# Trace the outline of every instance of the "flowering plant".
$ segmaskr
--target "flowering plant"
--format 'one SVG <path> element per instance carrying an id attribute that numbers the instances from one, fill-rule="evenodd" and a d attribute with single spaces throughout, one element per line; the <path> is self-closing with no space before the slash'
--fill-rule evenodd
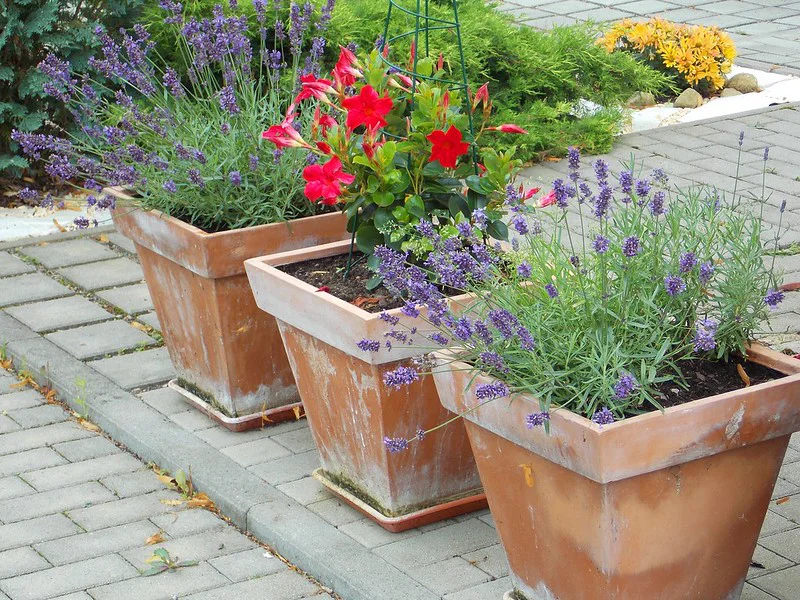
<path id="1" fill-rule="evenodd" d="M 481 151 L 481 163 L 477 163 L 476 139 L 487 132 L 525 133 L 515 125 L 487 126 L 491 105 L 486 84 L 472 96 L 469 110 L 474 112 L 481 106 L 482 123 L 473 138 L 468 112 L 463 111 L 461 94 L 446 87 L 443 59 L 420 58 L 415 65 L 420 78 L 416 81 L 388 66 L 377 49 L 361 60 L 344 47 L 329 79 L 304 76 L 301 89 L 283 122 L 272 126 L 262 134 L 279 148 L 299 146 L 317 155 L 319 163 L 303 169 L 306 198 L 327 205 L 341 204 L 349 219 L 348 226 L 360 250 L 370 256 L 376 246 L 385 244 L 422 253 L 432 250 L 430 240 L 414 235 L 421 222 L 441 231 L 444 236 L 457 236 L 457 225 L 472 221 L 494 239 L 506 239 L 508 230 L 502 218 L 506 187 L 512 183 L 520 164 L 511 151 L 500 153 L 488 148 Z M 306 140 L 292 128 L 296 108 L 313 98 L 316 102 L 310 137 Z"/>
<path id="2" fill-rule="evenodd" d="M 426 337 L 436 346 L 453 346 L 456 357 L 497 378 L 494 382 L 475 386 L 478 403 L 522 392 L 534 395 L 540 402 L 540 412 L 528 416 L 528 427 L 546 424 L 552 408 L 564 407 L 602 424 L 661 407 L 657 386 L 666 380 L 682 386 L 681 366 L 690 358 L 726 359 L 733 353 L 743 353 L 756 327 L 783 298 L 762 247 L 762 220 L 739 201 L 727 203 L 713 191 L 700 188 L 670 193 L 665 173 L 657 168 L 650 178 L 637 178 L 629 168 L 613 178 L 605 161 L 594 162 L 594 182 L 586 181 L 580 171 L 580 154 L 571 148 L 569 179 L 554 181 L 554 202 L 535 211 L 533 219 L 516 219 L 516 228 L 523 236 L 508 253 L 466 256 L 463 250 L 475 232 L 461 231 L 467 237 L 443 239 L 432 232 L 428 237 L 434 249 L 423 267 L 407 263 L 407 254 L 383 246 L 375 251 L 380 260 L 379 272 L 389 288 L 406 299 L 405 313 L 425 319 L 432 331 Z M 402 385 L 418 378 L 419 366 L 404 366 L 385 375 L 387 385 Z M 471 292 L 472 302 L 455 305 L 444 300 L 438 283 Z M 395 343 L 410 339 L 409 331 L 397 330 L 388 333 Z M 389 449 L 402 449 L 408 440 L 403 438 L 388 440 Z M 363 349 L 374 350 L 365 339 Z M 422 325 L 413 337 L 420 339 Z"/>
<path id="3" fill-rule="evenodd" d="M 100 54 L 89 61 L 99 76 L 75 78 L 68 63 L 50 54 L 39 67 L 48 80 L 45 91 L 62 101 L 72 113 L 80 133 L 62 138 L 16 131 L 12 135 L 29 157 L 46 159 L 45 170 L 52 176 L 83 185 L 92 193 L 86 200 L 92 207 L 107 208 L 114 204 L 113 197 L 100 193 L 105 185 L 129 187 L 138 193 L 137 203 L 148 210 L 154 208 L 209 231 L 231 229 L 280 221 L 313 214 L 316 207 L 304 197 L 301 173 L 309 154 L 301 148 L 275 152 L 258 138 L 262 122 L 279 118 L 289 104 L 301 76 L 316 71 L 325 45 L 324 33 L 334 1 L 328 0 L 316 20 L 312 4 L 291 4 L 287 18 L 276 2 L 269 11 L 265 0 L 253 0 L 254 16 L 263 40 L 255 55 L 248 36 L 249 21 L 234 0 L 229 0 L 227 8 L 217 4 L 209 18 L 199 20 L 193 17 L 184 19 L 180 2 L 161 0 L 166 23 L 176 30 L 186 65 L 163 65 L 151 53 L 153 45 L 146 30 L 139 24 L 130 31 L 121 30 L 120 43 L 99 28 Z M 300 115 L 294 124 L 300 130 L 308 119 Z M 304 52 L 305 41 L 312 36 L 309 52 Z M 77 226 L 88 226 L 88 220 L 81 219 Z"/>
<path id="4" fill-rule="evenodd" d="M 626 19 L 614 24 L 598 43 L 610 52 L 619 50 L 637 55 L 652 67 L 674 75 L 678 83 L 703 90 L 714 91 L 724 87 L 725 81 L 724 74 L 730 71 L 736 52 L 735 45 L 727 34 L 715 27 L 679 24 L 655 17 L 645 22 L 636 22 Z"/>

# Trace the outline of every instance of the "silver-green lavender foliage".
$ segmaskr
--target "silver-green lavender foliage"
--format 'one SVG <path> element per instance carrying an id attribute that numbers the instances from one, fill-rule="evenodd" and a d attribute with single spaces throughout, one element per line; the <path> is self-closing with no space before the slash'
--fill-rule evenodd
<path id="1" fill-rule="evenodd" d="M 387 284 L 406 298 L 405 313 L 414 317 L 422 308 L 433 345 L 455 347 L 458 357 L 499 380 L 475 387 L 478 402 L 522 392 L 530 393 L 541 400 L 541 412 L 529 416 L 528 426 L 546 425 L 552 407 L 563 407 L 601 423 L 660 408 L 656 386 L 667 381 L 682 385 L 681 367 L 691 358 L 722 359 L 744 351 L 754 332 L 783 297 L 762 241 L 761 200 L 734 197 L 730 202 L 712 189 L 699 187 L 686 190 L 671 188 L 661 169 L 639 179 L 629 168 L 613 176 L 604 161 L 596 161 L 591 182 L 580 171 L 580 155 L 570 150 L 570 177 L 556 181 L 545 205 L 526 213 L 518 191 L 508 188 L 509 224 L 520 234 L 510 252 L 491 253 L 482 248 L 479 222 L 459 225 L 460 238 L 422 232 L 436 247 L 422 266 L 409 264 L 408 256 L 384 247 L 375 253 L 381 258 L 380 272 Z M 435 283 L 471 293 L 474 301 L 451 308 Z M 419 374 L 411 366 L 387 374 L 386 384 L 396 386 L 414 381 Z M 412 335 L 400 325 L 386 337 L 391 343 L 405 343 Z M 376 341 L 364 340 L 358 345 L 365 351 L 377 351 Z"/>
<path id="2" fill-rule="evenodd" d="M 262 0 L 252 1 L 255 11 L 242 11 L 235 0 L 230 0 L 203 19 L 183 18 L 181 3 L 161 1 L 166 23 L 177 30 L 183 65 L 165 65 L 153 52 L 153 45 L 145 28 L 139 25 L 121 35 L 119 42 L 103 30 L 96 31 L 102 50 L 90 62 L 101 77 L 75 79 L 68 64 L 50 55 L 39 68 L 51 79 L 47 90 L 69 107 L 82 132 L 62 140 L 14 132 L 15 138 L 31 157 L 46 157 L 48 174 L 79 183 L 99 193 L 105 185 L 126 187 L 138 193 L 140 206 L 163 211 L 206 230 L 224 230 L 283 221 L 313 214 L 316 208 L 303 195 L 302 169 L 311 158 L 307 152 L 290 149 L 280 153 L 261 140 L 261 133 L 270 123 L 281 122 L 304 74 L 316 72 L 325 43 L 323 36 L 333 3 L 329 1 L 318 15 L 312 6 L 292 3 L 288 18 Z M 253 48 L 248 35 L 247 12 L 262 31 L 260 48 Z M 91 196 L 89 202 L 103 208 L 110 202 Z"/>

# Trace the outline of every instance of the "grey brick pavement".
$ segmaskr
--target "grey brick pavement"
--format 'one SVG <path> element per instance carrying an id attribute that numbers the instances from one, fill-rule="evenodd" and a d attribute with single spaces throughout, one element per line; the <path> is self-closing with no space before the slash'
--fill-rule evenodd
<path id="1" fill-rule="evenodd" d="M 80 427 L 61 406 L 48 404 L 40 394 L 32 390 L 0 394 L 0 410 L 19 425 L 16 432 L 0 434 L 0 598 L 14 600 L 82 599 L 87 600 L 167 600 L 174 598 L 261 600 L 332 599 L 331 595 L 213 513 L 165 504 L 162 500 L 174 500 L 178 495 L 165 489 L 151 469 L 101 435 Z M 174 558 L 200 561 L 198 566 L 151 577 L 141 577 L 139 573 L 148 566 L 145 561 L 158 546 L 167 549 Z M 28 411 L 42 409 L 60 412 L 59 425 L 39 425 L 18 417 Z M 147 538 L 160 532 L 164 543 L 146 545 Z"/>
<path id="2" fill-rule="evenodd" d="M 626 18 L 640 19 L 658 16 L 674 21 L 694 24 L 719 26 L 730 34 L 738 50 L 737 65 L 800 75 L 800 2 L 789 0 L 629 0 L 625 1 L 607 0 L 502 0 L 500 9 L 508 11 L 524 24 L 539 28 L 547 28 L 557 25 L 566 25 L 581 21 L 605 22 Z"/>

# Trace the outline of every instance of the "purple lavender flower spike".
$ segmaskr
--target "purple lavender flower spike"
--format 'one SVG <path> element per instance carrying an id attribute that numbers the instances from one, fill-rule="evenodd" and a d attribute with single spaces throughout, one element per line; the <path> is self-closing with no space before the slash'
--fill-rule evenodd
<path id="1" fill-rule="evenodd" d="M 527 328 L 520 326 L 517 331 L 517 336 L 520 342 L 520 346 L 525 350 L 530 351 L 534 350 L 535 346 L 535 341 L 533 337 Z"/>
<path id="2" fill-rule="evenodd" d="M 378 352 L 381 345 L 379 341 L 367 339 L 363 339 L 357 342 L 357 347 L 361 350 L 365 352 Z"/>
<path id="3" fill-rule="evenodd" d="M 698 260 L 696 256 L 693 252 L 686 252 L 681 255 L 679 262 L 680 273 L 686 273 L 690 271 L 698 264 Z"/>
<path id="4" fill-rule="evenodd" d="M 619 173 L 619 184 L 621 189 L 624 193 L 629 194 L 633 191 L 633 176 L 632 172 L 628 170 L 625 170 Z"/>
<path id="5" fill-rule="evenodd" d="M 776 309 L 780 303 L 784 300 L 784 294 L 781 290 L 770 289 L 765 296 L 764 301 L 766 305 L 772 309 Z"/>
<path id="6" fill-rule="evenodd" d="M 526 426 L 528 429 L 532 429 L 536 427 L 543 426 L 546 422 L 550 420 L 550 414 L 546 411 L 542 412 L 527 414 L 526 419 Z"/>
<path id="7" fill-rule="evenodd" d="M 593 241 L 592 246 L 593 250 L 599 254 L 603 254 L 609 250 L 610 244 L 609 239 L 601 235 L 597 235 Z"/>
<path id="8" fill-rule="evenodd" d="M 163 82 L 173 96 L 180 98 L 186 95 L 180 81 L 180 77 L 175 69 L 168 66 L 163 77 Z"/>
<path id="9" fill-rule="evenodd" d="M 551 299 L 556 299 L 559 295 L 559 293 L 556 287 L 553 283 L 549 283 L 544 286 L 544 288 Z"/>
<path id="10" fill-rule="evenodd" d="M 396 369 L 385 373 L 383 379 L 385 386 L 397 389 L 410 384 L 418 380 L 419 376 L 417 371 L 409 367 L 401 366 Z"/>
<path id="11" fill-rule="evenodd" d="M 517 266 L 517 274 L 521 277 L 526 279 L 530 277 L 532 273 L 532 267 L 528 262 L 524 261 Z"/>
<path id="12" fill-rule="evenodd" d="M 426 435 L 426 431 L 422 428 L 418 428 L 415 436 L 416 440 L 421 442 L 425 439 Z"/>
<path id="13" fill-rule="evenodd" d="M 652 179 L 661 185 L 665 185 L 668 183 L 669 179 L 665 171 L 661 168 L 656 168 L 652 170 L 651 175 Z"/>
<path id="14" fill-rule="evenodd" d="M 449 339 L 445 336 L 438 332 L 436 332 L 428 336 L 430 340 L 442 346 L 445 346 L 449 344 Z"/>
<path id="15" fill-rule="evenodd" d="M 219 95 L 219 100 L 221 108 L 232 115 L 238 114 L 241 110 L 238 105 L 233 87 L 229 85 L 220 90 Z"/>
<path id="16" fill-rule="evenodd" d="M 529 232 L 529 227 L 526 218 L 521 214 L 514 214 L 510 220 L 510 223 L 512 226 L 519 234 L 524 235 Z"/>
<path id="17" fill-rule="evenodd" d="M 473 211 L 472 216 L 476 228 L 484 232 L 488 224 L 488 218 L 484 209 L 477 209 Z"/>
<path id="18" fill-rule="evenodd" d="M 194 184 L 201 188 L 201 189 L 205 187 L 205 183 L 198 169 L 189 169 L 187 173 L 189 181 Z"/>
<path id="19" fill-rule="evenodd" d="M 604 425 L 611 424 L 615 422 L 615 418 L 613 414 L 607 407 L 603 407 L 603 408 L 595 412 L 592 417 L 591 420 L 595 423 L 601 426 Z"/>
<path id="20" fill-rule="evenodd" d="M 686 291 L 686 284 L 680 276 L 676 275 L 669 275 L 664 278 L 664 286 L 666 291 L 669 296 L 673 297 Z"/>
<path id="21" fill-rule="evenodd" d="M 392 315 L 386 311 L 382 311 L 379 316 L 379 319 L 387 323 L 392 326 L 396 326 L 399 322 L 399 317 Z"/>
<path id="22" fill-rule="evenodd" d="M 83 216 L 79 216 L 74 219 L 74 224 L 76 228 L 81 229 L 87 229 L 90 225 L 89 219 Z"/>
<path id="23" fill-rule="evenodd" d="M 649 203 L 649 209 L 652 215 L 657 217 L 666 213 L 666 210 L 664 206 L 665 198 L 666 196 L 664 192 L 660 190 L 654 193 Z"/>
<path id="24" fill-rule="evenodd" d="M 624 373 L 617 382 L 614 387 L 614 394 L 615 398 L 622 399 L 630 396 L 633 392 L 638 387 L 638 383 L 632 374 Z"/>
<path id="25" fill-rule="evenodd" d="M 701 264 L 699 270 L 699 274 L 698 278 L 703 285 L 707 284 L 710 280 L 714 273 L 715 268 L 712 262 L 708 261 Z"/>
<path id="26" fill-rule="evenodd" d="M 607 162 L 601 159 L 597 159 L 594 164 L 594 169 L 597 182 L 601 184 L 607 181 L 609 172 L 609 168 Z"/>
<path id="27" fill-rule="evenodd" d="M 513 338 L 520 325 L 516 316 L 504 309 L 494 309 L 488 312 L 489 319 L 493 326 L 499 331 L 503 338 L 508 339 Z"/>
<path id="28" fill-rule="evenodd" d="M 177 190 L 177 186 L 173 180 L 167 180 L 163 183 L 162 187 L 164 190 L 170 193 L 175 193 Z"/>
<path id="29" fill-rule="evenodd" d="M 489 400 L 509 396 L 510 391 L 507 385 L 500 381 L 496 381 L 491 383 L 485 383 L 477 384 L 475 388 L 475 395 L 478 400 Z"/>
<path id="30" fill-rule="evenodd" d="M 508 373 L 509 369 L 501 356 L 495 352 L 491 351 L 485 351 L 480 353 L 478 358 L 486 367 L 492 368 L 502 373 Z"/>
<path id="31" fill-rule="evenodd" d="M 387 450 L 391 453 L 395 453 L 405 451 L 408 447 L 408 441 L 404 438 L 392 438 L 388 437 L 384 437 L 383 442 Z"/>
<path id="32" fill-rule="evenodd" d="M 18 191 L 17 195 L 19 199 L 27 201 L 31 200 L 35 200 L 39 195 L 38 191 L 32 189 L 28 187 L 26 187 Z"/>
<path id="33" fill-rule="evenodd" d="M 764 162 L 768 161 L 769 157 L 769 148 L 768 146 L 764 148 L 763 158 Z"/>
<path id="34" fill-rule="evenodd" d="M 456 227 L 458 231 L 461 236 L 468 239 L 473 236 L 473 230 L 472 225 L 468 222 L 464 221 L 457 224 Z"/>
<path id="35" fill-rule="evenodd" d="M 257 170 L 259 165 L 259 157 L 256 155 L 250 154 L 248 158 L 249 162 L 249 168 L 252 172 L 253 171 Z"/>
<path id="36" fill-rule="evenodd" d="M 740 149 L 742 146 L 744 141 L 745 133 L 743 129 L 742 131 L 740 131 L 738 142 Z"/>
<path id="37" fill-rule="evenodd" d="M 623 240 L 622 249 L 623 255 L 629 258 L 632 258 L 638 255 L 641 251 L 641 243 L 638 237 L 634 236 L 630 236 Z"/>
<path id="38" fill-rule="evenodd" d="M 712 319 L 699 319 L 695 325 L 695 335 L 693 340 L 693 344 L 695 352 L 709 352 L 717 347 L 717 343 L 715 338 L 718 327 L 718 322 Z"/>

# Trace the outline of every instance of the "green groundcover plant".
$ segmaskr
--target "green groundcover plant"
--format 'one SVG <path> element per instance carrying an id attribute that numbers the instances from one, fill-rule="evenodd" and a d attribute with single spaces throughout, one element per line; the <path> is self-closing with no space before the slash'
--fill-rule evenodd
<path id="1" fill-rule="evenodd" d="M 30 162 L 20 154 L 18 144 L 9 138 L 13 128 L 26 132 L 48 130 L 70 126 L 71 120 L 69 113 L 59 103 L 49 99 L 43 89 L 47 77 L 35 67 L 51 52 L 72 63 L 75 74 L 89 73 L 88 59 L 99 43 L 93 32 L 95 27 L 102 24 L 112 30 L 135 19 L 144 0 L 129 0 L 62 2 L 55 0 L 4 0 L 0 5 L 0 171 L 18 175 Z"/>
<path id="2" fill-rule="evenodd" d="M 515 24 L 510 15 L 496 10 L 496 6 L 483 0 L 460 0 L 458 5 L 467 75 L 473 90 L 488 80 L 494 98 L 495 110 L 491 124 L 514 123 L 528 131 L 522 136 L 497 136 L 486 142 L 502 152 L 514 147 L 517 157 L 523 160 L 537 159 L 549 155 L 564 155 L 571 144 L 591 153 L 608 150 L 622 123 L 623 114 L 618 108 L 636 91 L 647 91 L 660 94 L 670 87 L 670 79 L 624 53 L 609 54 L 596 44 L 599 28 L 586 24 L 541 31 Z M 337 60 L 339 45 L 370 49 L 383 34 L 388 2 L 380 0 L 339 0 L 333 13 L 327 37 L 325 60 L 330 67 Z M 156 0 L 150 0 L 143 20 L 164 56 L 179 62 L 175 52 L 175 33 L 166 29 L 155 11 Z M 435 57 L 441 54 L 451 59 L 459 56 L 455 33 L 449 30 L 430 33 L 430 54 Z M 388 37 L 413 29 L 413 19 L 395 10 Z M 216 0 L 186 0 L 186 10 L 195 15 L 208 14 Z M 451 3 L 432 0 L 429 5 L 431 16 L 452 19 Z M 393 56 L 409 55 L 411 37 L 392 44 Z M 603 108 L 592 114 L 581 113 L 580 99 L 592 101 Z M 289 2 L 272 0 L 269 6 L 280 11 L 288 11 Z M 406 0 L 403 6 L 415 8 L 415 0 Z M 257 40 L 258 28 L 251 28 L 250 35 Z M 452 64 L 447 67 L 455 71 L 459 65 Z"/>
<path id="3" fill-rule="evenodd" d="M 153 42 L 145 28 L 138 24 L 130 31 L 122 30 L 120 42 L 101 29 L 95 31 L 101 51 L 88 62 L 100 76 L 76 79 L 69 63 L 52 54 L 41 63 L 40 70 L 49 80 L 44 89 L 69 109 L 78 128 L 76 135 L 61 137 L 15 131 L 12 137 L 30 158 L 45 160 L 45 171 L 54 177 L 79 184 L 93 192 L 86 201 L 95 208 L 111 208 L 115 199 L 102 192 L 104 186 L 124 186 L 138 193 L 137 204 L 147 209 L 157 209 L 211 232 L 282 221 L 314 214 L 316 206 L 304 197 L 300 171 L 315 157 L 301 148 L 274 149 L 259 138 L 265 124 L 280 120 L 293 97 L 301 76 L 318 68 L 332 1 L 319 11 L 294 5 L 284 21 L 268 11 L 266 2 L 254 1 L 248 15 L 241 12 L 235 0 L 215 7 L 204 19 L 184 16 L 181 3 L 165 0 L 162 4 L 162 22 L 177 32 L 178 46 L 187 68 L 183 76 L 154 55 Z M 251 24 L 264 32 L 254 48 L 247 32 Z M 294 126 L 301 131 L 309 116 L 299 114 Z M 80 217 L 75 224 L 86 228 L 90 220 Z"/>
<path id="4" fill-rule="evenodd" d="M 568 409 L 601 424 L 661 408 L 655 386 L 666 381 L 685 386 L 680 368 L 690 359 L 726 359 L 735 353 L 743 353 L 756 328 L 783 299 L 761 241 L 762 227 L 757 207 L 746 206 L 740 198 L 728 203 L 712 190 L 701 188 L 670 192 L 665 173 L 657 168 L 650 177 L 636 178 L 629 168 L 612 177 L 604 160 L 594 162 L 592 183 L 581 174 L 579 152 L 571 149 L 569 179 L 554 181 L 554 194 L 526 217 L 513 187 L 508 189 L 513 227 L 522 237 L 509 252 L 478 256 L 463 251 L 481 237 L 480 222 L 465 237 L 445 239 L 433 232 L 426 234 L 434 249 L 420 267 L 407 252 L 377 247 L 380 273 L 388 287 L 407 301 L 403 313 L 425 319 L 414 336 L 418 346 L 423 328 L 432 346 L 453 347 L 457 358 L 494 377 L 493 382 L 475 385 L 476 405 L 523 392 L 539 399 L 541 411 L 527 416 L 528 427 L 547 425 L 552 409 Z M 417 379 L 425 363 L 402 367 L 385 374 L 385 384 L 399 387 Z M 473 303 L 453 305 L 442 295 L 442 286 L 472 294 Z M 412 333 L 394 320 L 397 327 L 386 335 L 393 344 L 408 343 Z M 385 442 L 390 450 L 403 450 L 410 440 L 392 437 Z M 358 345 L 365 351 L 377 350 L 380 340 L 362 340 Z M 569 228 L 578 224 L 580 237 Z"/>

